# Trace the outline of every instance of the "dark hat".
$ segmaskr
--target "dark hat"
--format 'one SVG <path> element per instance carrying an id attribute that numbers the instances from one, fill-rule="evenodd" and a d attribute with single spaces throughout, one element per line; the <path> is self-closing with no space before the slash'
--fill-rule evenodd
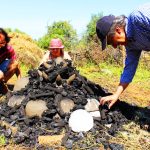
<path id="1" fill-rule="evenodd" d="M 107 40 L 106 37 L 110 29 L 115 18 L 115 16 L 113 15 L 108 15 L 110 16 L 105 16 L 98 20 L 96 26 L 96 32 L 98 37 L 102 43 L 102 49 L 103 51 L 106 47 Z"/>

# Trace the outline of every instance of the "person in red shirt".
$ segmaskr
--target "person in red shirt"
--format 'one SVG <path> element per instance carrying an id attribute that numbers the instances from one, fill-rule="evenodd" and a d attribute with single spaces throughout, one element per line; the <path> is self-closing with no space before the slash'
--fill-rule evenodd
<path id="1" fill-rule="evenodd" d="M 21 73 L 18 63 L 16 59 L 16 54 L 12 46 L 8 44 L 10 40 L 10 38 L 7 33 L 4 29 L 0 28 L 0 93 L 2 94 L 6 94 L 8 90 L 8 89 L 5 83 L 7 83 L 8 79 L 9 80 L 15 73 L 18 79 L 19 78 L 21 77 Z"/>

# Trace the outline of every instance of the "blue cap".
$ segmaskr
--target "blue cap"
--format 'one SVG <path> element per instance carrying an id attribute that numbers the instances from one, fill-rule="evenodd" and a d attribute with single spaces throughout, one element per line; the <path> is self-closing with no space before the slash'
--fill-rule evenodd
<path id="1" fill-rule="evenodd" d="M 102 44 L 102 49 L 103 51 L 106 47 L 107 42 L 107 38 L 106 37 L 110 29 L 115 18 L 115 16 L 113 15 L 108 15 L 110 16 L 105 16 L 98 20 L 96 26 L 96 31 L 97 35 L 100 40 Z"/>

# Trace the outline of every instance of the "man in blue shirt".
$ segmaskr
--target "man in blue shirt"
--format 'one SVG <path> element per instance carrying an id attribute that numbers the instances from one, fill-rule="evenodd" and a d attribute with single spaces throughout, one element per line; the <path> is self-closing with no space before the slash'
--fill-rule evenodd
<path id="1" fill-rule="evenodd" d="M 123 91 L 127 88 L 129 84 L 132 80 L 135 74 L 138 64 L 139 60 L 142 50 L 149 51 L 150 51 L 150 3 L 149 3 L 140 7 L 129 15 L 128 17 L 122 16 L 124 15 L 116 17 L 112 15 L 102 17 L 101 19 L 97 21 L 96 29 L 97 35 L 100 40 L 102 44 L 102 50 L 104 50 L 105 49 L 107 44 L 108 44 L 112 45 L 115 49 L 118 45 L 124 45 L 126 49 L 126 55 L 125 66 L 122 74 L 120 80 L 120 82 L 116 91 L 113 95 L 102 97 L 100 101 L 100 105 L 104 105 L 107 101 L 109 104 L 109 108 L 114 105 Z"/>

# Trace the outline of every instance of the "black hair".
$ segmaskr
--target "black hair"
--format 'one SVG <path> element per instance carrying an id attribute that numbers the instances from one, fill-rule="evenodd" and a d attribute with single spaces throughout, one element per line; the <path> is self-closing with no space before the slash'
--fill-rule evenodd
<path id="1" fill-rule="evenodd" d="M 10 38 L 7 33 L 4 29 L 0 28 L 0 33 L 4 35 L 5 36 L 5 40 L 7 44 L 10 40 Z"/>
<path id="2" fill-rule="evenodd" d="M 127 26 L 126 25 L 126 21 L 125 23 L 126 16 L 122 15 L 121 16 L 117 16 L 114 20 L 112 25 L 107 35 L 109 36 L 113 36 L 115 33 L 116 26 L 123 27 Z"/>

